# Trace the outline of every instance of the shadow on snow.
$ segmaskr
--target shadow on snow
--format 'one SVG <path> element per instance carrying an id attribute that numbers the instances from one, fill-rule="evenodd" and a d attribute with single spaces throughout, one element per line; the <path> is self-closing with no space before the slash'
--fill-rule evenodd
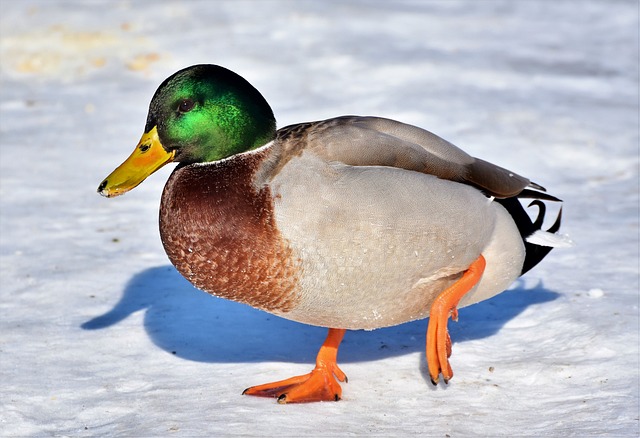
<path id="1" fill-rule="evenodd" d="M 213 297 L 192 287 L 172 266 L 163 266 L 148 269 L 134 276 L 128 283 L 121 299 L 111 310 L 82 324 L 82 328 L 88 330 L 104 329 L 118 323 L 134 313 L 146 309 L 144 320 L 145 330 L 156 345 L 168 352 L 188 360 L 208 362 L 249 362 L 272 361 L 313 363 L 317 352 L 326 335 L 326 329 L 297 323 L 257 310 L 245 305 Z M 531 289 L 522 289 L 523 281 L 518 288 L 506 291 L 491 299 L 459 310 L 459 323 L 448 323 L 453 343 L 493 336 L 506 323 L 530 306 L 554 300 L 559 295 L 544 288 L 541 284 Z M 375 360 L 424 350 L 427 319 L 372 331 L 349 331 L 343 342 L 339 357 L 340 363 Z"/>

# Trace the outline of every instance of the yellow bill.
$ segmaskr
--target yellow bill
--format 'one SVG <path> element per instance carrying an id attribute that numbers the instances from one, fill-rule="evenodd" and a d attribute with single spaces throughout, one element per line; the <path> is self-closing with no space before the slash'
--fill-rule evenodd
<path id="1" fill-rule="evenodd" d="M 148 132 L 144 134 L 132 154 L 103 181 L 98 188 L 98 193 L 106 197 L 113 197 L 121 195 L 134 188 L 150 175 L 160 168 L 174 159 L 175 151 L 169 152 L 165 151 L 159 139 L 156 126 Z"/>

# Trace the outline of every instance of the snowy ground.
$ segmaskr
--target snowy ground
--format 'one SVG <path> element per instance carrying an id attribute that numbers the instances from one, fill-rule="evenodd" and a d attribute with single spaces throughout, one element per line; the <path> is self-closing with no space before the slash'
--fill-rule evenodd
<path id="1" fill-rule="evenodd" d="M 421 436 L 639 436 L 639 318 L 638 3 L 634 1 L 301 1 L 5 1 L 0 1 L 0 220 L 0 382 L 0 436 L 331 436 L 336 435 Z M 459 323 L 451 323 L 455 377 L 447 387 L 429 385 L 423 355 L 426 320 L 372 332 L 349 332 L 338 359 L 350 379 L 340 403 L 287 406 L 240 395 L 244 387 L 309 371 L 326 331 L 301 325 L 196 291 L 173 270 L 164 254 L 157 231 L 159 196 L 170 169 L 164 169 L 122 199 L 107 200 L 94 193 L 99 182 L 130 153 L 142 132 L 149 99 L 162 79 L 181 67 L 200 62 L 222 64 L 249 79 L 272 104 L 280 125 L 350 113 L 392 117 L 430 129 L 476 155 L 528 176 L 565 200 L 564 231 L 577 243 L 573 248 L 556 250 L 510 290 L 489 301 L 461 310 Z"/>

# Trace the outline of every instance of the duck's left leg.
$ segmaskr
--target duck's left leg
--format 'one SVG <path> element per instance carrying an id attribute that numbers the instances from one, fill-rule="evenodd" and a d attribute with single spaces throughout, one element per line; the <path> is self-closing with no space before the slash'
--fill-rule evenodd
<path id="1" fill-rule="evenodd" d="M 469 267 L 459 280 L 439 295 L 432 304 L 427 332 L 426 351 L 427 361 L 432 383 L 437 384 L 441 372 L 445 383 L 452 378 L 453 373 L 448 360 L 451 354 L 451 341 L 448 333 L 447 324 L 450 315 L 454 321 L 457 321 L 457 305 L 462 297 L 476 285 L 482 276 L 486 265 L 485 258 L 481 254 Z"/>
<path id="2" fill-rule="evenodd" d="M 337 351 L 346 331 L 345 329 L 335 329 L 331 328 L 325 341 L 319 350 L 316 361 L 316 366 L 311 373 L 276 382 L 251 387 L 245 390 L 242 394 L 265 397 L 275 397 L 279 403 L 299 403 L 321 401 L 338 401 L 341 397 L 341 388 L 336 379 L 341 382 L 346 382 L 347 378 L 337 365 Z"/>

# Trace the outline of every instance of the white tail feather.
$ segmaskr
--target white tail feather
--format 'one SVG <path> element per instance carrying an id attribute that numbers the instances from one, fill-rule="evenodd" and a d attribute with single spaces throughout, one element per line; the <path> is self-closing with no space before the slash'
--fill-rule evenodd
<path id="1" fill-rule="evenodd" d="M 562 234 L 555 234 L 551 233 L 541 230 L 537 230 L 532 234 L 525 239 L 526 241 L 535 245 L 558 248 L 563 248 L 572 247 L 574 244 L 572 240 L 566 235 Z"/>

